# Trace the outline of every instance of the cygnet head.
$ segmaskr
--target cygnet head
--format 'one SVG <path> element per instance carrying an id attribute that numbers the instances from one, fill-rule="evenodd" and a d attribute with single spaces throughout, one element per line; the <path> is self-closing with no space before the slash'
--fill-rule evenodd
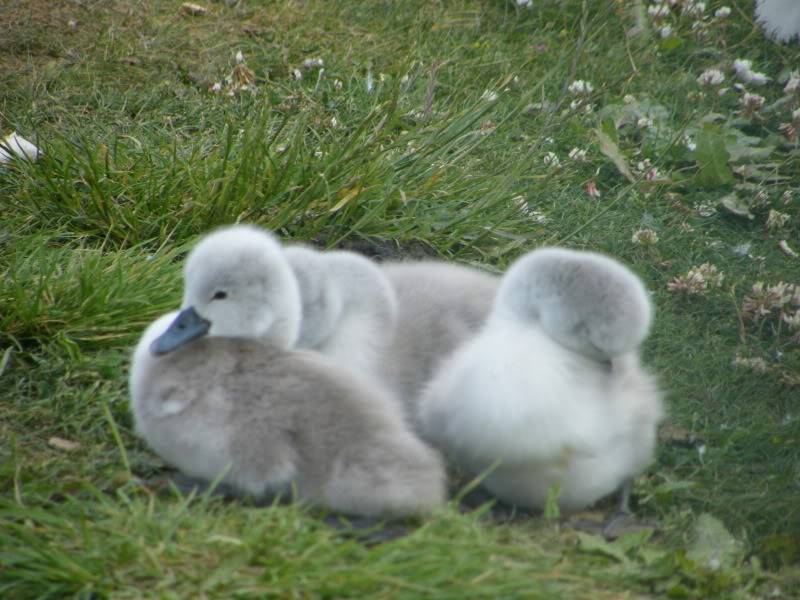
<path id="1" fill-rule="evenodd" d="M 652 319 L 652 307 L 646 290 L 641 280 L 626 267 L 617 261 L 601 254 L 556 248 L 542 248 L 527 254 L 514 263 L 503 278 L 495 303 L 494 313 L 534 324 L 563 346 L 592 358 L 607 360 L 635 350 L 647 336 Z"/>
<path id="2" fill-rule="evenodd" d="M 301 314 L 301 303 L 296 279 L 277 240 L 270 233 L 252 226 L 238 225 L 218 230 L 204 237 L 188 255 L 184 270 L 184 294 L 180 312 L 166 332 L 156 339 L 150 347 L 154 354 L 165 354 L 202 335 L 229 337 L 260 338 L 277 347 L 288 348 L 294 345 L 299 333 Z"/>
<path id="3" fill-rule="evenodd" d="M 298 245 L 285 248 L 286 256 L 298 282 L 302 304 L 302 313 L 301 326 L 297 346 L 301 348 L 315 348 L 330 336 L 339 324 L 344 308 L 344 299 L 342 294 L 338 292 L 333 281 L 329 276 L 330 266 L 321 252 L 305 246 Z"/>

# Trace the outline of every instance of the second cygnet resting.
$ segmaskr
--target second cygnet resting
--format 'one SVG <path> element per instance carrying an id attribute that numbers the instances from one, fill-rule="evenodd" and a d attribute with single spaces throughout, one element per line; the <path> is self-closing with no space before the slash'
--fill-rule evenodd
<path id="1" fill-rule="evenodd" d="M 296 347 L 321 352 L 337 363 L 373 379 L 377 379 L 379 362 L 394 334 L 397 316 L 397 303 L 393 289 L 379 268 L 367 258 L 351 252 L 343 251 L 322 252 L 303 246 L 285 247 L 285 253 L 297 279 L 303 308 L 300 332 Z"/>
<path id="2" fill-rule="evenodd" d="M 487 474 L 482 484 L 501 499 L 523 507 L 543 508 L 550 486 L 560 485 L 559 507 L 566 512 L 580 510 L 616 490 L 643 471 L 653 458 L 657 425 L 662 417 L 661 397 L 653 378 L 640 368 L 637 351 L 650 326 L 651 308 L 644 286 L 638 278 L 616 261 L 598 254 L 545 247 L 520 258 L 504 276 L 489 318 L 481 332 L 456 351 L 442 366 L 421 397 L 419 417 L 424 436 L 444 451 L 455 463 L 473 475 Z"/>
<path id="3" fill-rule="evenodd" d="M 315 353 L 290 350 L 299 332 L 301 307 L 296 280 L 278 243 L 266 232 L 242 226 L 217 231 L 202 240 L 186 260 L 184 301 L 180 313 L 163 316 L 147 329 L 135 350 L 130 380 L 132 407 L 137 431 L 159 455 L 184 473 L 207 482 L 217 479 L 238 492 L 260 498 L 283 494 L 354 516 L 400 516 L 430 511 L 445 500 L 445 473 L 438 455 L 409 431 L 393 401 L 368 381 Z"/>
<path id="4" fill-rule="evenodd" d="M 381 269 L 392 285 L 397 301 L 397 323 L 394 334 L 381 362 L 380 370 L 386 385 L 402 400 L 411 421 L 416 421 L 419 393 L 441 364 L 454 350 L 477 332 L 484 324 L 490 312 L 499 283 L 498 278 L 486 272 L 468 267 L 433 261 L 413 262 L 386 263 Z"/>

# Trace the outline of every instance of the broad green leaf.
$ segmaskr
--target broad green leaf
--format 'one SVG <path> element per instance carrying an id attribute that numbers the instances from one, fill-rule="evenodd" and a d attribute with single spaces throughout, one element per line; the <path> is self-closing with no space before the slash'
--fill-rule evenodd
<path id="1" fill-rule="evenodd" d="M 733 567 L 742 554 L 742 544 L 737 540 L 733 536 L 719 519 L 707 513 L 703 513 L 697 519 L 694 529 L 694 540 L 686 556 L 699 565 L 712 570 Z"/>
<path id="2" fill-rule="evenodd" d="M 697 137 L 697 148 L 695 154 L 699 170 L 695 179 L 699 186 L 711 188 L 731 184 L 734 180 L 733 173 L 728 164 L 730 156 L 727 150 L 724 137 L 721 133 L 719 127 L 711 124 L 704 124 Z"/>

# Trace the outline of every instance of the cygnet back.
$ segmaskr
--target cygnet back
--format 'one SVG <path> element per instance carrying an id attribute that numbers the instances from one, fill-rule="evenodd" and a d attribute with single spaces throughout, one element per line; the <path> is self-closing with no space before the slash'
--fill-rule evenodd
<path id="1" fill-rule="evenodd" d="M 303 309 L 298 348 L 315 350 L 331 358 L 336 363 L 373 378 L 375 377 L 379 358 L 385 351 L 394 331 L 397 317 L 397 303 L 393 289 L 379 268 L 367 258 L 351 252 L 341 251 L 321 252 L 304 246 L 290 246 L 285 249 L 285 253 L 298 281 Z"/>
<path id="2" fill-rule="evenodd" d="M 403 401 L 412 420 L 416 414 L 416 402 L 421 389 L 437 369 L 440 363 L 460 345 L 478 331 L 489 315 L 500 279 L 488 273 L 469 267 L 431 261 L 387 263 L 381 268 L 394 289 L 398 303 L 397 324 L 394 336 L 380 368 L 386 383 Z"/>

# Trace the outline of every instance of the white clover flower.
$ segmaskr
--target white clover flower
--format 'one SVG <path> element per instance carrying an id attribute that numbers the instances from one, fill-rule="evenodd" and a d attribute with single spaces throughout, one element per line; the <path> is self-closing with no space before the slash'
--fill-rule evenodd
<path id="1" fill-rule="evenodd" d="M 723 6 L 716 10 L 714 14 L 715 18 L 719 19 L 723 19 L 729 17 L 732 11 L 731 8 L 727 6 Z"/>
<path id="2" fill-rule="evenodd" d="M 706 6 L 705 2 L 698 2 L 688 1 L 684 3 L 682 9 L 682 13 L 695 16 L 702 16 L 706 10 Z"/>
<path id="3" fill-rule="evenodd" d="M 242 52 L 240 50 L 236 52 L 235 56 L 235 60 L 237 64 L 241 64 L 245 62 L 245 60 Z"/>
<path id="4" fill-rule="evenodd" d="M 656 232 L 649 228 L 643 228 L 635 231 L 631 239 L 633 243 L 645 246 L 650 246 L 656 244 L 659 238 Z"/>
<path id="5" fill-rule="evenodd" d="M 660 28 L 659 33 L 659 34 L 662 39 L 667 38 L 673 33 L 673 28 L 669 25 L 665 25 Z"/>
<path id="6" fill-rule="evenodd" d="M 586 159 L 586 150 L 580 149 L 576 147 L 570 151 L 568 156 L 572 160 L 576 162 L 584 162 Z"/>
<path id="7" fill-rule="evenodd" d="M 770 208 L 766 222 L 767 229 L 771 231 L 775 231 L 784 227 L 790 219 L 790 215 Z"/>
<path id="8" fill-rule="evenodd" d="M 800 72 L 796 71 L 792 71 L 790 76 L 783 90 L 784 94 L 791 95 L 797 93 L 800 89 Z"/>
<path id="9" fill-rule="evenodd" d="M 209 89 L 210 92 L 216 94 L 221 92 L 222 86 L 220 82 L 215 82 Z"/>
<path id="10" fill-rule="evenodd" d="M 769 369 L 768 365 L 764 359 L 759 357 L 751 358 L 740 356 L 738 353 L 732 362 L 732 366 L 739 367 L 752 370 L 759 373 L 766 373 Z"/>
<path id="11" fill-rule="evenodd" d="M 652 118 L 642 117 L 637 120 L 636 125 L 638 129 L 643 130 L 651 128 L 654 123 Z"/>
<path id="12" fill-rule="evenodd" d="M 343 83 L 341 80 L 337 79 L 336 78 L 333 82 L 333 85 L 336 90 L 341 90 L 343 87 Z"/>
<path id="13" fill-rule="evenodd" d="M 291 70 L 291 76 L 293 80 L 298 81 L 302 80 L 303 74 L 302 76 L 302 72 L 298 69 L 296 68 Z"/>
<path id="14" fill-rule="evenodd" d="M 694 140 L 691 136 L 686 135 L 685 137 L 684 135 L 684 142 L 685 146 L 688 150 L 692 152 L 696 150 L 697 146 L 696 142 Z"/>
<path id="15" fill-rule="evenodd" d="M 649 16 L 655 20 L 663 19 L 670 15 L 670 10 L 669 6 L 662 4 L 658 3 L 649 6 L 647 10 Z"/>
<path id="16" fill-rule="evenodd" d="M 302 64 L 303 68 L 307 69 L 307 70 L 315 68 L 319 68 L 323 66 L 324 62 L 322 58 L 310 58 L 304 60 Z"/>
<path id="17" fill-rule="evenodd" d="M 771 79 L 763 73 L 752 70 L 752 61 L 745 59 L 735 59 L 733 65 L 734 70 L 739 79 L 746 83 L 750 83 L 754 85 L 759 86 L 766 84 Z"/>
<path id="18" fill-rule="evenodd" d="M 591 83 L 587 81 L 581 80 L 574 80 L 568 87 L 568 91 L 573 94 L 578 95 L 587 95 L 593 92 L 593 87 Z"/>
<path id="19" fill-rule="evenodd" d="M 623 97 L 623 102 L 626 104 L 630 104 L 636 101 L 636 97 L 630 94 L 628 94 Z"/>
<path id="20" fill-rule="evenodd" d="M 746 113 L 753 114 L 762 108 L 765 102 L 765 98 L 760 95 L 746 92 L 739 101 Z"/>
<path id="21" fill-rule="evenodd" d="M 704 71 L 697 79 L 699 84 L 706 87 L 714 86 L 722 84 L 725 80 L 724 74 L 719 69 L 712 68 Z"/>
<path id="22" fill-rule="evenodd" d="M 557 155 L 553 152 L 547 152 L 543 158 L 543 161 L 545 165 L 553 167 L 560 167 L 560 161 Z"/>

